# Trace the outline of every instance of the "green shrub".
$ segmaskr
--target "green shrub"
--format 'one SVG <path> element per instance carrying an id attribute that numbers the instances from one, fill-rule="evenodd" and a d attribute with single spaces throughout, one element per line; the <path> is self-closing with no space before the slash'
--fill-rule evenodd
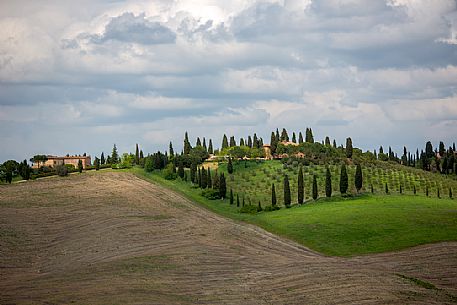
<path id="1" fill-rule="evenodd" d="M 251 205 L 246 205 L 242 207 L 241 208 L 239 211 L 241 213 L 256 214 L 257 212 L 257 206 Z"/>
<path id="2" fill-rule="evenodd" d="M 209 188 L 211 189 L 207 189 L 203 190 L 201 195 L 206 198 L 210 200 L 213 200 L 220 199 L 220 195 L 219 190 L 213 189 Z"/>
<path id="3" fill-rule="evenodd" d="M 55 169 L 57 174 L 62 177 L 68 175 L 68 168 L 66 166 L 62 165 L 57 165 Z"/>

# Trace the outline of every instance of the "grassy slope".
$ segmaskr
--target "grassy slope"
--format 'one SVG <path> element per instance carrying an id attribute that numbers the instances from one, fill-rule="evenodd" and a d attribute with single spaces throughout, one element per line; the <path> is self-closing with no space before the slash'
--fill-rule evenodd
<path id="1" fill-rule="evenodd" d="M 172 181 L 165 180 L 158 173 L 148 174 L 136 167 L 133 172 L 140 177 L 163 185 L 181 193 L 215 212 L 230 218 L 255 224 L 269 231 L 292 239 L 308 247 L 328 255 L 346 256 L 398 250 L 417 245 L 435 242 L 457 240 L 457 200 L 429 198 L 421 196 L 401 195 L 377 196 L 366 195 L 350 199 L 335 197 L 330 200 L 322 200 L 302 206 L 295 206 L 290 209 L 283 209 L 273 212 L 265 212 L 253 215 L 239 213 L 237 206 L 230 206 L 227 200 L 210 201 L 200 196 L 201 191 L 180 180 Z"/>

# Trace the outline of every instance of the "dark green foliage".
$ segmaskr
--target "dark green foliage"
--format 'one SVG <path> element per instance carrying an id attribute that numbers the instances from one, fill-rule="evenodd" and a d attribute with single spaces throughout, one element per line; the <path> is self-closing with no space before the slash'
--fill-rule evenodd
<path id="1" fill-rule="evenodd" d="M 44 164 L 48 159 L 46 155 L 37 155 L 33 156 L 30 160 L 31 162 L 36 163 L 38 168 L 40 167 L 40 164 Z"/>
<path id="2" fill-rule="evenodd" d="M 199 187 L 202 188 L 202 177 L 201 170 L 199 167 L 198 169 L 197 182 Z"/>
<path id="3" fill-rule="evenodd" d="M 257 207 L 254 205 L 246 205 L 242 207 L 241 207 L 239 211 L 240 213 L 255 214 L 257 213 Z"/>
<path id="4" fill-rule="evenodd" d="M 247 146 L 251 148 L 253 147 L 253 144 L 251 136 L 248 136 Z"/>
<path id="5" fill-rule="evenodd" d="M 208 154 L 212 154 L 214 153 L 212 141 L 213 140 L 209 139 L 208 152 Z"/>
<path id="6" fill-rule="evenodd" d="M 428 186 L 426 186 L 425 193 L 428 198 L 429 195 L 429 191 Z"/>
<path id="7" fill-rule="evenodd" d="M 179 160 L 178 163 L 178 176 L 182 178 L 183 179 L 185 174 L 183 161 L 181 160 Z"/>
<path id="8" fill-rule="evenodd" d="M 208 185 L 207 182 L 207 172 L 205 168 L 203 166 L 201 169 L 201 188 L 205 189 L 205 187 L 206 189 Z"/>
<path id="9" fill-rule="evenodd" d="M 190 168 L 190 175 L 191 181 L 192 183 L 196 183 L 197 181 L 197 166 L 196 162 L 192 162 Z"/>
<path id="10" fill-rule="evenodd" d="M 372 183 L 371 185 L 371 193 L 373 194 L 374 193 L 374 189 Z"/>
<path id="11" fill-rule="evenodd" d="M 215 174 L 212 179 L 212 185 L 213 189 L 215 189 L 219 190 L 220 181 L 219 180 L 219 176 L 217 172 L 217 171 L 216 169 Z"/>
<path id="12" fill-rule="evenodd" d="M 219 190 L 220 196 L 223 200 L 226 196 L 226 180 L 224 174 L 225 173 L 221 173 L 220 175 L 219 182 Z"/>
<path id="13" fill-rule="evenodd" d="M 139 153 L 139 149 L 138 144 L 136 144 L 135 157 L 134 161 L 136 165 L 139 165 L 140 156 Z"/>
<path id="14" fill-rule="evenodd" d="M 173 163 L 169 163 L 165 168 L 163 172 L 163 175 L 166 180 L 176 180 L 177 176 L 176 170 L 174 165 Z"/>
<path id="15" fill-rule="evenodd" d="M 399 190 L 399 192 L 401 195 L 403 191 L 402 186 L 400 183 Z"/>
<path id="16" fill-rule="evenodd" d="M 276 137 L 274 132 L 271 133 L 270 144 L 271 154 L 275 154 L 277 146 L 277 144 Z"/>
<path id="17" fill-rule="evenodd" d="M 32 170 L 31 169 L 26 160 L 23 161 L 23 162 L 19 164 L 18 169 L 19 173 L 24 180 L 29 180 L 31 175 Z"/>
<path id="18" fill-rule="evenodd" d="M 83 164 L 81 159 L 79 159 L 78 162 L 78 169 L 79 173 L 82 173 L 83 168 Z"/>
<path id="19" fill-rule="evenodd" d="M 276 206 L 277 202 L 275 187 L 274 183 L 272 184 L 271 195 L 271 204 L 272 206 Z M 243 198 L 243 206 L 244 204 L 244 196 Z"/>
<path id="20" fill-rule="evenodd" d="M 223 137 L 221 149 L 223 150 L 229 147 L 228 144 L 228 140 L 226 135 L 224 133 Z"/>
<path id="21" fill-rule="evenodd" d="M 144 155 L 142 150 L 140 150 L 140 160 L 143 159 L 144 159 Z M 102 156 L 103 158 L 103 154 L 102 152 Z"/>
<path id="22" fill-rule="evenodd" d="M 207 173 L 207 186 L 208 188 L 212 188 L 212 178 L 210 169 L 208 166 Z"/>
<path id="23" fill-rule="evenodd" d="M 385 184 L 385 193 L 388 194 L 389 192 L 388 186 L 386 182 Z"/>
<path id="24" fill-rule="evenodd" d="M 202 146 L 202 145 L 201 141 L 199 137 L 197 137 L 196 146 L 199 147 L 197 146 Z"/>
<path id="25" fill-rule="evenodd" d="M 413 194 L 416 195 L 416 187 L 417 186 L 413 185 Z"/>
<path id="26" fill-rule="evenodd" d="M 203 145 L 202 145 L 205 151 L 208 152 L 207 145 L 206 144 L 206 140 L 204 136 L 203 139 Z"/>
<path id="27" fill-rule="evenodd" d="M 204 189 L 202 192 L 202 196 L 210 200 L 213 200 L 220 199 L 220 197 L 219 190 L 211 189 Z"/>
<path id="28" fill-rule="evenodd" d="M 229 197 L 230 205 L 233 205 L 234 201 L 234 197 L 232 189 L 230 189 L 230 193 Z"/>
<path id="29" fill-rule="evenodd" d="M 236 143 L 235 138 L 236 137 L 232 136 L 230 138 L 229 146 L 232 147 L 236 146 Z"/>
<path id="30" fill-rule="evenodd" d="M 318 191 L 316 175 L 313 175 L 312 193 L 312 196 L 315 201 L 318 197 Z"/>
<path id="31" fill-rule="evenodd" d="M 445 146 L 443 142 L 441 141 L 439 144 L 439 148 L 438 153 L 439 151 L 440 156 L 444 156 L 446 149 L 445 151 Z"/>
<path id="32" fill-rule="evenodd" d="M 302 144 L 304 140 L 303 141 L 303 136 L 301 132 L 299 132 L 299 136 L 298 141 L 299 144 Z"/>
<path id="33" fill-rule="evenodd" d="M 231 174 L 233 173 L 233 166 L 231 157 L 229 157 L 227 168 L 228 173 Z"/>
<path id="34" fill-rule="evenodd" d="M 188 134 L 186 131 L 185 133 L 184 146 L 183 153 L 184 151 L 184 155 L 189 155 L 192 148 L 188 138 Z"/>
<path id="35" fill-rule="evenodd" d="M 259 212 L 263 211 L 263 209 L 261 205 L 261 203 L 259 200 L 257 208 L 257 212 Z"/>
<path id="36" fill-rule="evenodd" d="M 243 194 L 242 203 L 243 208 L 245 205 L 245 198 Z"/>
<path id="37" fill-rule="evenodd" d="M 106 162 L 104 155 L 104 154 L 102 151 L 100 159 L 101 165 L 104 165 Z"/>
<path id="38" fill-rule="evenodd" d="M 119 157 L 116 145 L 115 143 L 113 146 L 111 157 L 111 164 L 117 164 L 119 161 Z"/>
<path id="39" fill-rule="evenodd" d="M 287 142 L 289 141 L 289 137 L 287 132 L 285 128 L 283 128 L 281 134 L 280 140 L 283 141 L 287 141 Z"/>
<path id="40" fill-rule="evenodd" d="M 293 132 L 292 138 L 292 142 L 295 143 L 297 143 L 296 136 L 295 132 Z"/>
<path id="41" fill-rule="evenodd" d="M 326 175 L 325 186 L 326 197 L 331 197 L 332 193 L 332 182 L 331 173 L 328 167 L 327 167 L 326 171 Z"/>
<path id="42" fill-rule="evenodd" d="M 285 175 L 284 180 L 284 188 L 283 186 L 284 192 L 284 204 L 287 208 L 290 207 L 291 203 L 291 194 L 290 190 L 289 179 L 287 175 Z"/>
<path id="43" fill-rule="evenodd" d="M 326 136 L 325 141 L 325 145 L 327 146 L 331 146 L 330 139 L 328 136 Z"/>
<path id="44" fill-rule="evenodd" d="M 236 199 L 237 207 L 240 207 L 240 203 L 239 196 L 237 193 Z"/>
<path id="45" fill-rule="evenodd" d="M 426 158 L 432 158 L 434 156 L 433 147 L 430 141 L 429 140 L 426 144 L 425 153 Z"/>
<path id="46" fill-rule="evenodd" d="M 308 143 L 314 143 L 314 139 L 313 135 L 312 130 L 311 128 L 306 128 L 305 137 L 305 141 Z"/>
<path id="47" fill-rule="evenodd" d="M 346 194 L 348 187 L 348 176 L 347 172 L 346 165 L 343 163 L 341 167 L 340 178 L 340 190 L 341 194 Z"/>
<path id="48" fill-rule="evenodd" d="M 352 140 L 350 137 L 346 139 L 346 157 L 348 158 L 352 158 L 353 152 Z"/>
<path id="49" fill-rule="evenodd" d="M 449 198 L 452 199 L 453 197 L 452 192 L 452 188 L 449 188 Z"/>
<path id="50" fill-rule="evenodd" d="M 170 140 L 169 147 L 169 158 L 172 159 L 174 158 L 174 151 L 173 146 L 171 141 Z"/>
<path id="51" fill-rule="evenodd" d="M 301 166 L 300 166 L 298 174 L 298 190 L 297 188 L 298 196 L 298 204 L 303 204 L 304 200 L 304 183 L 303 170 Z"/>
<path id="52" fill-rule="evenodd" d="M 358 193 L 362 188 L 363 184 L 363 182 L 362 169 L 360 164 L 357 164 L 355 176 L 355 186 Z"/>
<path id="53" fill-rule="evenodd" d="M 440 189 L 438 186 L 437 191 L 437 198 L 440 198 Z"/>

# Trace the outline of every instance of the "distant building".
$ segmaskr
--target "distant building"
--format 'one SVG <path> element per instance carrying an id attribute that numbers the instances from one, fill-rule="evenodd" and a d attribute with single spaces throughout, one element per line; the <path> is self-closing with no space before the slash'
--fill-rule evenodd
<path id="1" fill-rule="evenodd" d="M 273 157 L 271 153 L 271 145 L 267 144 L 264 144 L 263 147 L 265 154 L 265 159 L 269 160 L 273 159 Z"/>
<path id="2" fill-rule="evenodd" d="M 89 156 L 69 156 L 61 157 L 49 155 L 47 157 L 48 159 L 44 164 L 42 163 L 39 164 L 40 168 L 42 166 L 55 167 L 59 165 L 63 165 L 68 164 L 74 165 L 76 169 L 78 166 L 79 160 L 81 160 L 83 165 L 83 169 L 84 169 L 89 166 L 91 166 L 91 157 Z M 34 168 L 38 168 L 38 164 L 35 163 L 31 166 Z"/>

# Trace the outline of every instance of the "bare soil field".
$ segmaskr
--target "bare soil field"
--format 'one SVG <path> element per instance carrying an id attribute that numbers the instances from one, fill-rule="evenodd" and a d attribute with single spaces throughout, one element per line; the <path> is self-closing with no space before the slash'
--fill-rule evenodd
<path id="1" fill-rule="evenodd" d="M 399 252 L 349 258 L 327 257 L 307 249 L 291 241 L 275 236 L 257 227 L 232 221 L 219 216 L 162 187 L 142 180 L 129 173 L 108 171 L 52 178 L 0 187 L 0 304 L 455 304 L 457 300 L 457 243 L 445 243 L 423 246 Z"/>

